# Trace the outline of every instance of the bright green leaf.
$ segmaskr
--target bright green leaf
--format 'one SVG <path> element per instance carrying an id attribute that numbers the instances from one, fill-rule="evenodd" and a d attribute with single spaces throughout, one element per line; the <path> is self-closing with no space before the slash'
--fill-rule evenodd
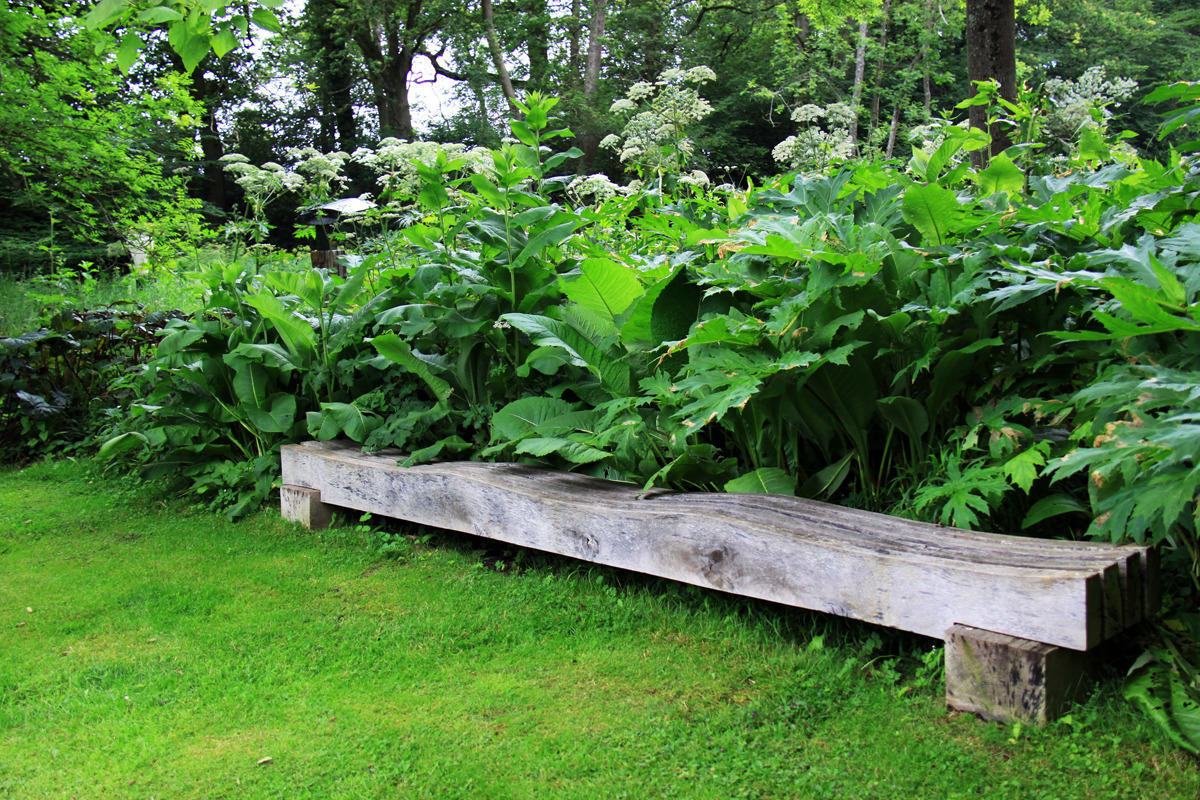
<path id="1" fill-rule="evenodd" d="M 961 205 L 952 190 L 935 185 L 914 185 L 906 188 L 901 205 L 903 218 L 917 229 L 926 241 L 938 245 L 945 244 L 961 212 Z"/>
<path id="2" fill-rule="evenodd" d="M 992 157 L 988 167 L 976 174 L 975 179 L 980 195 L 987 196 L 1000 192 L 1005 192 L 1011 195 L 1018 195 L 1024 190 L 1025 182 L 1024 173 L 1017 167 L 1006 153 L 1001 153 Z"/>
<path id="3" fill-rule="evenodd" d="M 255 8 L 251 15 L 251 20 L 257 27 L 276 34 L 282 33 L 282 26 L 274 12 L 266 8 Z"/>
<path id="4" fill-rule="evenodd" d="M 229 52 L 237 47 L 238 41 L 231 27 L 224 27 L 214 36 L 211 43 L 213 51 L 218 58 L 222 58 Z"/>
<path id="5" fill-rule="evenodd" d="M 787 495 L 795 495 L 795 478 L 782 469 L 773 467 L 760 468 L 729 481 L 724 484 L 724 491 L 728 493 L 763 493 Z"/>

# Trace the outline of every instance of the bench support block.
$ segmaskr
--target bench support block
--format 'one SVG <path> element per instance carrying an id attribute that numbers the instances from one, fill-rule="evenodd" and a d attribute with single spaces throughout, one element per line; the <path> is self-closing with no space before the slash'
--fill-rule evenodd
<path id="1" fill-rule="evenodd" d="M 950 709 L 978 714 L 985 718 L 1005 722 L 1021 721 L 1041 724 L 1057 718 L 1080 692 L 1086 688 L 1088 659 L 1085 653 L 962 625 L 954 625 L 946 632 L 946 699 Z"/>
<path id="2" fill-rule="evenodd" d="M 281 514 L 284 520 L 298 523 L 309 530 L 323 530 L 331 524 L 333 507 L 322 502 L 320 490 L 285 484 L 280 489 Z"/>

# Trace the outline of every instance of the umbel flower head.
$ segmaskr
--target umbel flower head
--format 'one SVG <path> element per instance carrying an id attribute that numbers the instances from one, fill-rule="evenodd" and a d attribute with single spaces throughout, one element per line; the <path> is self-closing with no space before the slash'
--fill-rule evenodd
<path id="1" fill-rule="evenodd" d="M 854 146 L 850 134 L 850 125 L 854 118 L 854 111 L 846 103 L 835 103 L 826 107 L 810 104 L 801 105 L 792 112 L 791 119 L 801 125 L 798 132 L 777 145 L 771 152 L 775 160 L 791 170 L 806 171 L 819 171 L 830 165 L 854 157 Z"/>
<path id="2" fill-rule="evenodd" d="M 369 168 L 376 174 L 376 180 L 383 194 L 394 204 L 403 204 L 415 197 L 420 187 L 419 165 L 426 167 L 435 167 L 439 162 L 439 154 L 443 159 L 443 163 L 462 163 L 456 170 L 478 173 L 485 171 L 491 162 L 490 151 L 482 147 L 468 148 L 464 144 L 420 141 L 411 142 L 389 137 L 382 140 L 375 150 L 361 146 L 351 156 L 352 160 Z"/>
<path id="3" fill-rule="evenodd" d="M 688 126 L 710 114 L 714 109 L 699 93 L 697 86 L 715 79 L 715 74 L 709 67 L 699 66 L 686 70 L 674 68 L 663 71 L 654 83 L 640 82 L 633 84 L 624 96 L 610 105 L 610 113 L 628 118 L 620 134 L 610 134 L 601 141 L 601 147 L 618 152 L 620 159 L 642 173 L 681 175 L 694 150 L 694 145 L 686 135 Z"/>

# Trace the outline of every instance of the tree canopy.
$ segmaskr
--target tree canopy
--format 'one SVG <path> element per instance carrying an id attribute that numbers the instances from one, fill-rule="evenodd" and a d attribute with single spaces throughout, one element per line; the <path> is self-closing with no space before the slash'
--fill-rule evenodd
<path id="1" fill-rule="evenodd" d="M 1134 132 L 1133 146 L 1155 153 L 1166 147 L 1152 136 L 1162 116 L 1142 98 L 1156 86 L 1187 78 L 1200 59 L 1200 12 L 1186 0 L 1000 0 L 700 0 L 488 0 L 464 5 L 437 0 L 311 0 L 285 9 L 275 0 L 233 4 L 209 0 L 101 0 L 98 4 L 19 0 L 0 12 L 5 67 L 0 105 L 0 163 L 7 179 L 0 197 L 28 249 L 62 234 L 95 243 L 114 241 L 183 185 L 180 161 L 190 159 L 189 191 L 217 221 L 240 201 L 219 165 L 226 152 L 244 152 L 256 162 L 283 161 L 291 148 L 349 152 L 387 137 L 493 145 L 504 135 L 515 102 L 532 90 L 555 97 L 583 152 L 578 172 L 632 175 L 618 152 L 598 145 L 628 122 L 611 106 L 637 83 L 653 83 L 669 68 L 709 67 L 716 76 L 701 91 L 713 110 L 692 126 L 692 167 L 708 170 L 714 180 L 737 182 L 832 159 L 900 157 L 946 118 L 983 124 L 986 106 L 955 107 L 976 92 L 970 80 L 1000 78 L 992 112 L 1017 101 L 1054 120 L 1047 125 L 1068 139 L 1090 125 Z"/>

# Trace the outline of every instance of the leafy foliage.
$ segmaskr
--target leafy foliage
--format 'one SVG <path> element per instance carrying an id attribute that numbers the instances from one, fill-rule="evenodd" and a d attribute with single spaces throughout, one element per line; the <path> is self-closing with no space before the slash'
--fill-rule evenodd
<path id="1" fill-rule="evenodd" d="M 157 342 L 156 333 L 178 316 L 167 312 L 146 313 L 138 309 L 116 308 L 85 310 L 63 308 L 51 314 L 40 329 L 0 340 L 0 462 L 24 462 L 40 456 L 74 451 L 108 422 L 105 416 L 115 414 L 134 398 L 128 378 L 138 365 L 152 353 Z"/>
<path id="2" fill-rule="evenodd" d="M 3 211 L 0 239 L 6 245 L 4 268 L 27 275 L 39 269 L 51 271 L 68 258 L 100 263 L 113 256 L 107 246 L 130 241 L 146 229 L 168 219 L 174 228 L 185 228 L 199 203 L 187 197 L 185 178 L 173 171 L 191 156 L 190 128 L 196 109 L 177 74 L 148 79 L 133 92 L 112 64 L 95 55 L 96 37 L 78 29 L 69 17 L 49 13 L 39 5 L 22 3 L 0 8 L 0 59 L 4 64 L 0 104 L 0 207 Z"/>

